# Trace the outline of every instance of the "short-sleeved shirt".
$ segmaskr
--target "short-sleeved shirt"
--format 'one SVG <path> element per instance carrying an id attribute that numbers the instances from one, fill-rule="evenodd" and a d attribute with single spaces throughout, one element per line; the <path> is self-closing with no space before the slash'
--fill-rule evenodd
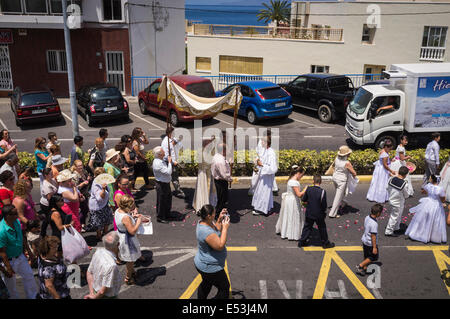
<path id="1" fill-rule="evenodd" d="M 58 190 L 57 184 L 55 183 L 56 184 L 51 183 L 46 180 L 44 180 L 41 187 L 41 196 L 40 203 L 45 206 L 49 206 L 49 202 L 47 198 L 47 195 L 50 194 L 56 194 Z"/>
<path id="2" fill-rule="evenodd" d="M 46 150 L 44 151 L 37 149 L 36 148 L 34 155 L 35 153 L 35 157 L 37 164 L 37 172 L 40 173 L 44 170 L 47 164 L 47 161 L 41 159 L 38 155 L 39 154 L 43 154 L 46 158 L 49 154 Z"/>
<path id="3" fill-rule="evenodd" d="M 368 246 L 372 246 L 372 240 L 371 235 L 374 234 L 376 235 L 377 245 L 378 243 L 378 223 L 375 218 L 374 218 L 369 215 L 365 218 L 364 225 L 364 233 L 361 239 L 364 245 Z"/>
<path id="4" fill-rule="evenodd" d="M 208 236 L 214 233 L 220 237 L 221 233 L 219 230 L 211 228 L 210 226 L 200 224 L 200 222 L 198 222 L 196 231 L 198 244 L 198 251 L 194 259 L 194 262 L 197 269 L 205 273 L 214 273 L 220 271 L 224 269 L 225 261 L 227 255 L 227 251 L 226 247 L 221 251 L 217 251 L 210 247 L 206 240 Z"/>
<path id="5" fill-rule="evenodd" d="M 122 281 L 122 276 L 116 263 L 114 255 L 109 251 L 104 248 L 98 248 L 93 256 L 90 264 L 88 270 L 93 276 L 93 289 L 98 292 L 103 286 L 108 288 L 105 295 L 107 297 L 113 297 L 118 296 L 121 287 Z"/>
<path id="6" fill-rule="evenodd" d="M 83 163 L 84 165 L 84 152 L 79 146 L 75 145 L 74 145 L 71 151 L 71 158 L 70 165 L 72 166 L 75 160 L 81 160 Z"/>
<path id="7" fill-rule="evenodd" d="M 38 262 L 38 267 L 39 289 L 40 289 L 39 294 L 42 299 L 53 299 L 53 296 L 49 292 L 45 284 L 46 279 L 53 279 L 53 284 L 55 289 L 61 298 L 67 298 L 70 294 L 70 290 L 67 285 L 67 280 L 69 276 L 66 266 L 61 259 L 59 262 L 53 261 L 44 260 L 39 257 Z"/>
<path id="8" fill-rule="evenodd" d="M 8 225 L 4 218 L 0 223 L 0 248 L 6 248 L 6 253 L 9 258 L 16 258 L 20 256 L 23 252 L 23 235 L 19 218 L 14 223 L 13 228 Z"/>
<path id="9" fill-rule="evenodd" d="M 11 204 L 12 202 L 14 197 L 14 193 L 12 190 L 8 190 L 8 189 L 3 188 L 1 189 L 0 190 L 0 214 L 1 216 L 1 212 L 4 205 L 3 202 L 3 200 L 9 199 Z"/>

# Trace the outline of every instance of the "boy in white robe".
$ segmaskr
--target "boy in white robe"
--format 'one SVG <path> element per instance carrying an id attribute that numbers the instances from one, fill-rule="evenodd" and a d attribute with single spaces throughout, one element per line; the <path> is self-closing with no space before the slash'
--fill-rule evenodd
<path id="1" fill-rule="evenodd" d="M 255 187 L 256 187 L 256 183 L 258 182 L 259 174 L 253 170 L 251 182 L 251 186 L 248 192 L 248 196 L 253 196 Z M 263 140 L 259 139 L 258 144 L 256 148 L 257 158 L 260 158 L 262 153 L 266 150 L 262 147 L 262 141 Z M 274 180 L 272 190 L 275 196 L 278 196 L 278 187 L 276 181 L 277 180 Z M 256 166 L 256 161 L 255 164 Z"/>
<path id="2" fill-rule="evenodd" d="M 270 139 L 266 138 L 263 138 L 262 143 L 263 150 L 257 162 L 258 168 L 258 179 L 255 185 L 253 199 L 252 197 L 253 215 L 259 215 L 263 214 L 267 215 L 273 207 L 273 195 L 272 191 L 276 173 L 278 169 L 275 152 L 270 146 Z"/>

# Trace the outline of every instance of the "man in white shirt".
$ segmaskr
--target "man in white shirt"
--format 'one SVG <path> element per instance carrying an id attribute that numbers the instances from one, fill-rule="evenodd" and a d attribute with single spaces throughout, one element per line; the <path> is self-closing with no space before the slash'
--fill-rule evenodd
<path id="1" fill-rule="evenodd" d="M 16 165 L 17 165 L 19 161 L 18 157 L 15 153 L 11 153 L 7 156 L 6 161 L 4 164 L 0 169 L 0 174 L 5 171 L 8 170 L 12 172 L 14 176 L 15 180 L 15 184 L 18 180 L 18 175 L 16 169 Z"/>
<path id="2" fill-rule="evenodd" d="M 153 149 L 154 155 L 154 159 L 152 165 L 154 176 L 156 180 L 157 202 L 156 206 L 157 212 L 157 222 L 164 223 L 168 223 L 167 219 L 170 215 L 172 203 L 172 195 L 171 191 L 170 184 L 172 177 L 172 159 L 170 155 L 167 158 L 167 162 L 163 160 L 165 156 L 165 153 L 162 147 L 158 146 Z"/>
<path id="3" fill-rule="evenodd" d="M 216 220 L 223 208 L 226 208 L 228 200 L 228 183 L 232 181 L 230 164 L 229 164 L 224 155 L 226 152 L 226 145 L 222 143 L 217 146 L 217 150 L 218 152 L 214 155 L 211 166 L 211 172 L 214 179 L 217 195 L 216 216 Z"/>
<path id="4" fill-rule="evenodd" d="M 170 143 L 170 154 L 172 158 L 172 173 L 171 180 L 173 185 L 175 189 L 174 196 L 181 198 L 185 198 L 185 193 L 180 189 L 178 170 L 178 158 L 180 149 L 182 145 L 176 139 L 172 137 L 174 129 L 173 127 L 166 128 L 166 135 L 161 144 L 161 146 L 164 150 L 165 154 L 164 160 L 166 161 L 169 154 L 169 147 L 168 143 Z"/>
<path id="5" fill-rule="evenodd" d="M 273 196 L 272 192 L 273 184 L 277 170 L 276 154 L 271 147 L 271 140 L 266 137 L 262 139 L 262 150 L 257 161 L 258 173 L 258 179 L 255 185 L 254 194 L 252 201 L 253 211 L 253 215 L 262 215 L 260 214 L 268 215 L 269 211 L 273 208 Z"/>
<path id="6" fill-rule="evenodd" d="M 431 175 L 437 175 L 440 162 L 439 161 L 439 155 L 440 147 L 438 143 L 440 140 L 440 133 L 433 133 L 432 136 L 433 140 L 427 146 L 425 153 L 425 172 L 422 186 L 426 185 Z"/>
<path id="7" fill-rule="evenodd" d="M 117 298 L 123 281 L 123 277 L 116 262 L 116 257 L 119 251 L 119 235 L 114 231 L 105 235 L 102 240 L 105 248 L 98 248 L 94 254 L 86 274 L 88 284 L 90 293 L 83 298 L 85 299 L 99 299 L 104 298 L 106 299 Z"/>

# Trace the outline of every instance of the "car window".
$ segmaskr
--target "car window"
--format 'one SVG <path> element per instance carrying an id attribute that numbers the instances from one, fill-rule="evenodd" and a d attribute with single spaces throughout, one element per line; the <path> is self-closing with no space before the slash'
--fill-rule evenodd
<path id="1" fill-rule="evenodd" d="M 308 89 L 315 90 L 317 89 L 318 79 L 313 78 L 309 78 L 311 79 L 308 79 L 307 85 Z"/>
<path id="2" fill-rule="evenodd" d="M 236 84 L 233 84 L 229 86 L 223 90 L 223 93 L 226 94 L 228 93 L 236 87 Z"/>
<path id="3" fill-rule="evenodd" d="M 93 90 L 91 95 L 93 99 L 99 100 L 110 99 L 115 99 L 123 97 L 117 87 L 104 87 L 102 88 L 97 88 Z"/>
<path id="4" fill-rule="evenodd" d="M 55 102 L 53 96 L 48 92 L 41 92 L 39 93 L 32 93 L 26 94 L 22 96 L 20 105 L 23 106 L 46 104 L 54 103 Z"/>
<path id="5" fill-rule="evenodd" d="M 249 87 L 245 85 L 241 85 L 241 92 L 243 96 L 247 97 L 251 97 L 251 91 Z"/>
<path id="6" fill-rule="evenodd" d="M 270 87 L 272 88 L 268 88 L 260 89 L 258 90 L 262 96 L 266 99 L 275 99 L 284 98 L 289 96 L 284 90 L 279 87 Z"/>
<path id="7" fill-rule="evenodd" d="M 206 82 L 192 83 L 187 85 L 186 88 L 187 91 L 197 96 L 208 98 L 216 97 L 215 96 L 215 94 L 214 89 L 210 81 L 204 81 Z"/>
<path id="8" fill-rule="evenodd" d="M 381 116 L 395 111 L 399 109 L 400 96 L 383 96 L 381 97 L 377 97 L 372 103 L 371 110 L 376 117 Z"/>
<path id="9" fill-rule="evenodd" d="M 328 80 L 328 85 L 330 92 L 335 93 L 344 93 L 349 91 L 352 90 L 350 83 L 350 80 L 346 77 L 341 77 L 337 78 L 333 78 Z"/>
<path id="10" fill-rule="evenodd" d="M 156 82 L 151 85 L 150 86 L 148 92 L 154 94 L 158 94 L 158 90 L 160 86 L 161 82 Z"/>
<path id="11" fill-rule="evenodd" d="M 306 86 L 307 78 L 305 77 L 299 77 L 295 79 L 292 83 L 292 85 L 297 86 L 295 87 L 306 88 Z"/>

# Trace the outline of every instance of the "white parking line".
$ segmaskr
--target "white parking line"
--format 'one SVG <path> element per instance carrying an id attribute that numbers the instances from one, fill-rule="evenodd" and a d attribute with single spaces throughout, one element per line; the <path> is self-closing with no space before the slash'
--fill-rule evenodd
<path id="1" fill-rule="evenodd" d="M 8 130 L 8 129 L 4 122 L 0 119 L 0 124 L 2 125 L 4 129 Z"/>
<path id="2" fill-rule="evenodd" d="M 304 138 L 331 138 L 334 136 L 326 135 L 314 135 L 310 136 L 304 136 Z"/>
<path id="3" fill-rule="evenodd" d="M 140 116 L 139 116 L 132 112 L 128 112 L 132 115 L 151 125 L 152 125 L 161 130 L 165 130 L 165 129 L 145 119 Z"/>
<path id="4" fill-rule="evenodd" d="M 68 116 L 68 115 L 63 112 L 61 112 L 63 116 L 64 116 L 69 120 L 71 121 L 69 122 L 72 122 L 72 118 Z M 83 131 L 87 131 L 88 130 L 79 124 L 78 125 Z"/>
<path id="5" fill-rule="evenodd" d="M 217 115 L 215 118 L 216 120 L 217 118 L 217 120 L 233 127 L 235 125 L 219 118 L 218 117 Z"/>

